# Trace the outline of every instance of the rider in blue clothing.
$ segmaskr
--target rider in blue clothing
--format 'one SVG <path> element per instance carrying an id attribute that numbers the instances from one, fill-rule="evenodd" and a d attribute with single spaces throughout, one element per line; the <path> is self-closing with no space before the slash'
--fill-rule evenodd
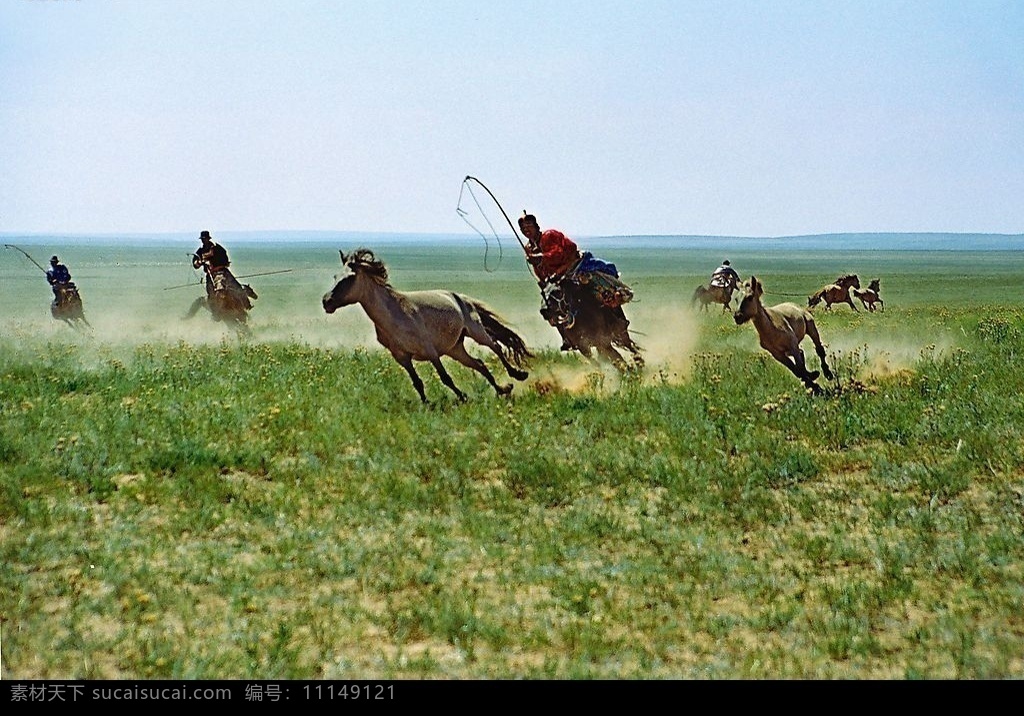
<path id="1" fill-rule="evenodd" d="M 64 297 L 64 290 L 70 287 L 71 281 L 71 276 L 68 268 L 64 265 L 60 263 L 58 257 L 55 255 L 50 258 L 50 267 L 46 271 L 46 277 L 48 282 L 51 286 L 53 291 L 56 303 L 60 304 Z"/>

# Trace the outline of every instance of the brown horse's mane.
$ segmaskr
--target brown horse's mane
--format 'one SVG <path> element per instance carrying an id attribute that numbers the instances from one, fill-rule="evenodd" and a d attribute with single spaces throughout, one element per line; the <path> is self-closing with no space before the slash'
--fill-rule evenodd
<path id="1" fill-rule="evenodd" d="M 388 271 L 383 262 L 375 258 L 374 254 L 371 250 L 364 248 L 358 248 L 346 258 L 345 263 L 348 267 L 354 271 L 358 271 L 366 274 L 382 285 L 389 286 L 388 279 Z"/>

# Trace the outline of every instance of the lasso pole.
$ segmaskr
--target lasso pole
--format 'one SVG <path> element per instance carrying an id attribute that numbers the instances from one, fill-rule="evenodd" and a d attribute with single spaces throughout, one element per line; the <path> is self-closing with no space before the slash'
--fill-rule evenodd
<path id="1" fill-rule="evenodd" d="M 5 248 L 11 248 L 16 250 L 20 252 L 42 271 L 46 274 L 46 269 L 37 262 L 26 251 L 15 245 L 9 244 L 4 244 Z"/>

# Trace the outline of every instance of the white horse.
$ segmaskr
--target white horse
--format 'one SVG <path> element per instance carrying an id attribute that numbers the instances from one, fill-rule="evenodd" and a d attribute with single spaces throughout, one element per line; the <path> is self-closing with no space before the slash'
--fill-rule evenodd
<path id="1" fill-rule="evenodd" d="M 358 249 L 348 256 L 339 251 L 342 263 L 352 272 L 336 281 L 334 288 L 322 297 L 323 309 L 330 315 L 343 306 L 359 303 L 375 325 L 377 339 L 408 373 L 422 401 L 427 402 L 422 381 L 416 373 L 413 361 L 430 361 L 443 383 L 453 391 L 461 402 L 467 397 L 455 384 L 441 362 L 441 357 L 447 355 L 482 374 L 500 395 L 509 395 L 514 385 L 499 385 L 483 361 L 468 354 L 463 341 L 468 337 L 493 351 L 512 378 L 523 381 L 529 374 L 520 369 L 531 355 L 524 341 L 494 311 L 478 300 L 456 292 L 436 290 L 403 293 L 393 288 L 387 281 L 387 268 L 367 249 Z"/>

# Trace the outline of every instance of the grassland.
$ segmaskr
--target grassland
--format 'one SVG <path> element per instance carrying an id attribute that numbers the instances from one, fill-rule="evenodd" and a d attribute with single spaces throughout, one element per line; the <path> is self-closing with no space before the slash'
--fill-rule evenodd
<path id="1" fill-rule="evenodd" d="M 337 268 L 337 253 L 308 249 L 233 251 L 238 274 L 292 268 L 292 273 L 258 279 L 252 337 L 241 341 L 202 314 L 186 324 L 178 320 L 201 289 L 159 290 L 190 278 L 176 252 L 119 251 L 117 265 L 88 247 L 65 251 L 97 331 L 83 336 L 49 319 L 41 276 L 25 283 L 5 264 L 0 326 L 0 631 L 3 678 L 766 679 L 1018 679 L 1024 676 L 1024 300 L 1019 296 L 1024 260 L 1017 254 L 850 252 L 763 256 L 730 252 L 734 266 L 765 281 L 768 303 L 799 299 L 842 272 L 882 278 L 885 313 L 816 313 L 839 382 L 815 398 L 757 347 L 755 332 L 719 312 L 693 313 L 689 295 L 721 255 L 623 250 L 611 256 L 639 296 L 626 310 L 648 352 L 649 372 L 627 379 L 557 351 L 557 335 L 536 315 L 537 291 L 514 261 L 485 273 L 478 253 L 448 254 L 407 247 L 380 251 L 398 288 L 450 287 L 487 300 L 509 318 L 539 352 L 529 378 L 505 401 L 467 369 L 449 368 L 470 401 L 458 405 L 429 369 L 421 371 L 432 406 L 421 406 L 403 370 L 375 347 L 369 322 L 356 307 L 325 317 L 317 304 Z"/>

